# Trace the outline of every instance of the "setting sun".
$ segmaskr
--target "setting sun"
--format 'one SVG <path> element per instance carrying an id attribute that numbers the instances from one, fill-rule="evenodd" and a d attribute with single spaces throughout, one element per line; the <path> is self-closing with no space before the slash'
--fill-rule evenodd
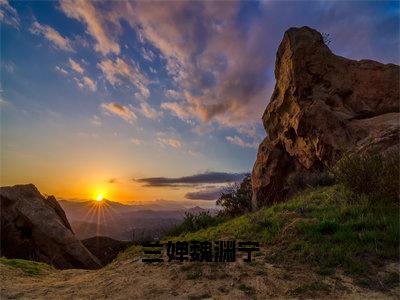
<path id="1" fill-rule="evenodd" d="M 100 201 L 99 202 L 103 200 L 103 196 L 101 194 L 96 197 L 96 201 Z"/>

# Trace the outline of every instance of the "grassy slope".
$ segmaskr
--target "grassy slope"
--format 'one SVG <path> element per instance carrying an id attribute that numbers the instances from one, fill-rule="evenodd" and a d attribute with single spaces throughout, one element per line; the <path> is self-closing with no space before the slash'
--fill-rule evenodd
<path id="1" fill-rule="evenodd" d="M 275 263 L 308 263 L 315 267 L 320 274 L 331 274 L 337 266 L 349 274 L 366 275 L 373 274 L 383 261 L 399 259 L 399 208 L 398 203 L 389 202 L 373 203 L 365 196 L 357 197 L 341 186 L 333 186 L 309 190 L 285 203 L 281 203 L 254 213 L 247 214 L 216 226 L 176 237 L 168 237 L 163 240 L 209 240 L 228 239 L 260 241 L 266 250 L 266 259 Z"/>
<path id="2" fill-rule="evenodd" d="M 9 259 L 4 257 L 0 257 L 0 263 L 21 270 L 26 275 L 32 276 L 39 275 L 43 274 L 46 271 L 53 269 L 52 267 L 47 264 L 39 262 L 37 262 L 21 259 Z"/>
<path id="3" fill-rule="evenodd" d="M 262 242 L 262 251 L 255 261 L 249 264 L 181 264 L 150 266 L 137 263 L 143 249 L 139 246 L 132 246 L 119 256 L 112 264 L 98 272 L 93 272 L 90 276 L 98 275 L 101 279 L 98 284 L 104 283 L 104 276 L 110 276 L 114 282 L 117 277 L 114 269 L 118 267 L 118 275 L 124 265 L 126 274 L 131 274 L 136 267 L 142 270 L 136 277 L 148 281 L 148 277 L 140 274 L 148 274 L 153 283 L 156 272 L 152 273 L 154 268 L 168 272 L 163 278 L 180 275 L 179 285 L 184 287 L 176 293 L 193 293 L 186 282 L 191 282 L 209 287 L 208 279 L 218 280 L 216 285 L 222 287 L 206 290 L 212 294 L 222 293 L 223 289 L 235 291 L 234 286 L 247 295 L 252 296 L 270 292 L 271 297 L 275 295 L 297 295 L 319 296 L 332 293 L 339 296 L 349 285 L 346 280 L 341 283 L 340 274 L 330 275 L 336 270 L 343 270 L 352 277 L 356 285 L 386 293 L 399 284 L 399 276 L 396 266 L 383 272 L 383 265 L 392 260 L 399 262 L 399 204 L 391 202 L 371 203 L 367 197 L 356 197 L 340 186 L 310 189 L 287 202 L 263 209 L 196 232 L 174 237 L 167 237 L 163 240 L 206 240 L 229 239 L 258 241 Z M 25 274 L 30 276 L 45 273 L 48 266 L 44 264 L 20 260 L 9 260 L 1 258 L 0 263 L 21 269 Z M 86 284 L 95 280 L 84 273 L 75 277 Z M 69 287 L 76 293 L 76 281 L 71 281 Z M 65 293 L 55 285 L 53 292 Z M 47 294 L 48 283 L 44 280 L 43 286 Z M 40 296 L 40 281 L 35 289 Z M 264 288 L 260 289 L 259 282 L 266 282 Z M 164 290 L 172 284 L 167 282 L 162 288 Z M 126 281 L 127 275 L 123 275 L 121 280 Z M 208 278 L 206 274 L 213 274 L 213 278 Z M 282 286 L 283 282 L 292 286 Z M 114 284 L 119 287 L 122 281 Z M 49 277 L 52 283 L 55 278 Z M 382 293 L 375 297 L 382 297 Z"/>

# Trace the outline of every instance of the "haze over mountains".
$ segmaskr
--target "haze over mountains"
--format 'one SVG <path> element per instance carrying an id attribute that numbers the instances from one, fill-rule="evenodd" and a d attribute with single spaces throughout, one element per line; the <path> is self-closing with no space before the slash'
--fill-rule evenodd
<path id="1" fill-rule="evenodd" d="M 199 207 L 186 208 L 182 205 L 178 204 L 174 205 L 164 205 L 160 202 L 133 205 L 129 205 L 104 199 L 100 202 L 90 200 L 78 202 L 80 201 L 59 200 L 60 205 L 64 210 L 75 234 L 80 239 L 84 239 L 99 235 L 108 236 L 120 240 L 140 240 L 157 238 L 166 233 L 172 227 L 180 223 L 184 218 L 186 213 L 198 214 L 199 212 L 209 211 L 214 214 L 218 209 L 206 209 Z"/>

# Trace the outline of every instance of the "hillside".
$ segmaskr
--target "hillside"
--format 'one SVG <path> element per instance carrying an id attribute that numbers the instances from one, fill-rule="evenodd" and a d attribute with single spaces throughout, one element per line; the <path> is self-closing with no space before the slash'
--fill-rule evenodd
<path id="1" fill-rule="evenodd" d="M 2 294 L 6 297 L 68 297 L 72 296 L 102 298 L 110 296 L 117 298 L 135 297 L 140 298 L 162 298 L 175 296 L 182 298 L 200 299 L 205 298 L 245 298 L 323 296 L 351 298 L 356 297 L 397 297 L 399 293 L 398 263 L 399 235 L 398 203 L 370 203 L 368 197 L 357 197 L 342 187 L 337 185 L 328 187 L 311 189 L 285 203 L 278 204 L 231 220 L 214 227 L 177 237 L 166 238 L 165 240 L 206 240 L 231 239 L 261 241 L 261 250 L 252 263 L 245 263 L 240 260 L 234 263 L 165 263 L 149 265 L 141 262 L 141 247 L 132 246 L 109 265 L 97 271 L 77 270 L 60 271 L 49 268 L 39 268 L 38 275 L 24 274 L 26 266 L 18 267 L 10 261 L 3 260 L 1 264 Z"/>
<path id="2" fill-rule="evenodd" d="M 163 236 L 169 229 L 182 221 L 186 213 L 196 214 L 208 210 L 198 207 L 186 208 L 178 205 L 172 206 L 168 209 L 157 203 L 153 204 L 151 203 L 140 205 L 127 205 L 105 199 L 99 203 L 95 201 L 76 201 L 60 200 L 59 202 L 65 213 L 77 238 L 82 239 L 90 238 L 98 235 L 102 235 L 121 240 L 139 240 Z M 211 209 L 210 212 L 215 213 L 215 210 Z"/>

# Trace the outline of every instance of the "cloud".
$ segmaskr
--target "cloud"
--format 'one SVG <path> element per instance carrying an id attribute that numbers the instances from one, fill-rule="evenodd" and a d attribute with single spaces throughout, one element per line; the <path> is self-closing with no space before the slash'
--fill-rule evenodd
<path id="1" fill-rule="evenodd" d="M 176 102 L 163 102 L 165 103 L 161 103 L 160 107 L 165 110 L 168 110 L 172 112 L 173 114 L 174 115 L 182 120 L 188 120 L 191 116 L 191 115 L 186 109 L 184 106 Z"/>
<path id="2" fill-rule="evenodd" d="M 0 108 L 2 106 L 6 106 L 10 104 L 11 103 L 5 100 L 0 98 Z"/>
<path id="3" fill-rule="evenodd" d="M 160 113 L 158 112 L 153 108 L 146 102 L 141 102 L 140 105 L 140 109 L 137 110 L 144 116 L 149 119 L 153 119 L 153 120 L 160 116 Z"/>
<path id="4" fill-rule="evenodd" d="M 149 49 L 147 49 L 144 47 L 141 48 L 141 53 L 144 59 L 148 60 L 149 61 L 153 62 L 156 57 L 156 54 Z"/>
<path id="5" fill-rule="evenodd" d="M 165 103 L 177 103 L 173 107 L 169 104 L 163 106 L 171 113 L 186 119 L 197 119 L 201 124 L 215 122 L 222 126 L 239 128 L 253 124 L 261 124 L 261 116 L 272 92 L 274 83 L 273 72 L 277 48 L 285 30 L 291 27 L 306 24 L 323 32 L 329 32 L 333 38 L 333 50 L 339 54 L 357 58 L 366 57 L 383 60 L 387 62 L 398 62 L 397 48 L 399 32 L 398 5 L 388 1 L 379 5 L 364 1 L 317 1 L 318 5 L 313 2 L 293 2 L 288 6 L 285 2 L 277 1 L 245 2 L 241 1 L 221 1 L 217 3 L 208 1 L 169 1 L 154 2 L 150 1 L 113 1 L 111 2 L 74 0 L 61 3 L 62 10 L 68 15 L 83 22 L 86 26 L 86 30 L 95 38 L 97 50 L 105 55 L 111 53 L 119 55 L 120 50 L 117 41 L 125 30 L 121 24 L 129 24 L 136 32 L 140 44 L 139 49 L 147 59 L 153 59 L 146 51 L 151 48 L 161 57 L 171 81 L 170 90 L 180 91 L 179 103 L 173 94 L 165 95 L 172 100 Z M 115 71 L 110 75 L 105 75 L 111 83 L 119 81 L 125 76 Z M 116 65 L 115 56 L 107 56 L 113 57 L 112 64 Z M 132 80 L 137 76 L 130 76 L 128 80 Z M 146 89 L 142 89 L 142 94 L 146 95 Z M 140 87 L 147 87 L 145 82 Z"/>
<path id="6" fill-rule="evenodd" d="M 68 71 L 67 71 L 63 68 L 59 66 L 56 66 L 55 69 L 56 71 L 63 75 L 68 75 Z"/>
<path id="7" fill-rule="evenodd" d="M 79 88 L 79 89 L 83 90 L 84 86 L 83 82 L 80 81 L 77 77 L 73 77 L 73 79 Z"/>
<path id="8" fill-rule="evenodd" d="M 149 97 L 150 93 L 149 89 L 147 87 L 149 81 L 146 76 L 142 73 L 137 65 L 132 66 L 128 64 L 121 58 L 117 57 L 114 61 L 108 58 L 101 61 L 98 66 L 106 77 L 110 84 L 114 86 L 121 84 L 123 79 L 127 79 L 128 80 L 135 85 L 141 94 L 145 98 Z"/>
<path id="9" fill-rule="evenodd" d="M 73 79 L 79 88 L 79 89 L 83 90 L 85 86 L 86 87 L 91 91 L 93 92 L 97 90 L 97 86 L 95 82 L 90 78 L 87 76 L 82 76 L 82 79 L 76 78 L 78 77 L 73 77 Z"/>
<path id="10" fill-rule="evenodd" d="M 175 148 L 180 148 L 182 145 L 181 141 L 179 139 L 173 138 L 168 138 L 158 137 L 157 140 L 160 145 L 166 145 Z"/>
<path id="11" fill-rule="evenodd" d="M 266 68 L 274 63 L 270 52 L 267 46 L 268 40 L 261 30 L 259 25 L 254 21 L 249 22 L 247 28 L 241 28 L 236 21 L 240 11 L 240 3 L 231 1 L 218 3 L 200 2 L 180 2 L 173 5 L 166 3 L 151 3 L 143 2 L 127 3 L 123 15 L 126 19 L 136 30 L 141 32 L 144 39 L 159 50 L 167 62 L 166 68 L 178 87 L 185 92 L 184 97 L 186 101 L 186 111 L 203 122 L 215 120 L 222 125 L 230 126 L 252 122 L 259 122 L 262 112 L 258 107 L 262 107 L 270 89 Z M 176 109 L 170 111 L 176 114 Z"/>
<path id="12" fill-rule="evenodd" d="M 236 136 L 228 136 L 227 135 L 226 140 L 232 144 L 234 144 L 238 145 L 242 147 L 253 148 L 257 148 L 259 143 L 258 142 L 254 142 L 252 143 L 246 142 L 241 138 L 239 136 L 235 135 Z"/>
<path id="13" fill-rule="evenodd" d="M 134 112 L 128 106 L 124 106 L 115 102 L 110 102 L 108 103 L 103 103 L 102 102 L 101 107 L 108 112 L 116 115 L 120 117 L 124 120 L 129 123 L 130 123 L 134 122 L 132 121 L 137 118 Z"/>
<path id="14" fill-rule="evenodd" d="M 97 85 L 92 79 L 87 76 L 83 76 L 83 81 L 84 85 L 88 87 L 90 91 L 91 90 L 93 92 L 97 90 Z"/>
<path id="15" fill-rule="evenodd" d="M 37 35 L 41 35 L 51 42 L 56 48 L 66 51 L 73 52 L 74 50 L 71 45 L 71 43 L 69 39 L 65 37 L 64 38 L 61 34 L 51 27 L 47 25 L 43 25 L 36 21 L 31 25 L 30 31 L 31 33 Z"/>
<path id="16" fill-rule="evenodd" d="M 212 187 L 204 189 L 203 189 L 199 191 L 191 192 L 186 193 L 184 197 L 187 199 L 194 200 L 207 200 L 211 201 L 213 200 L 217 200 L 226 189 L 226 187 Z"/>
<path id="17" fill-rule="evenodd" d="M 95 50 L 105 55 L 110 53 L 120 54 L 120 48 L 117 42 L 113 40 L 112 35 L 108 31 L 106 27 L 107 16 L 94 7 L 94 2 L 82 0 L 66 0 L 60 2 L 61 9 L 68 17 L 73 18 L 82 22 L 86 25 L 88 33 L 93 37 L 96 42 L 95 46 Z"/>
<path id="18" fill-rule="evenodd" d="M 10 5 L 8 0 L 0 0 L 0 22 L 9 25 L 18 29 L 20 24 L 20 20 L 17 11 Z"/>
<path id="19" fill-rule="evenodd" d="M 133 144 L 136 145 L 142 145 L 143 143 L 143 141 L 139 139 L 135 138 L 133 138 L 129 141 Z"/>
<path id="20" fill-rule="evenodd" d="M 71 69 L 80 74 L 83 74 L 84 73 L 84 69 L 82 68 L 80 64 L 73 60 L 74 59 L 69 58 L 69 62 Z"/>
<path id="21" fill-rule="evenodd" d="M 170 89 L 165 91 L 165 96 L 168 98 L 172 99 L 176 99 L 183 98 L 180 92 Z"/>
<path id="22" fill-rule="evenodd" d="M 92 120 L 91 118 L 91 123 L 96 126 L 101 126 L 102 124 L 101 120 L 97 115 L 93 115 Z"/>
<path id="23" fill-rule="evenodd" d="M 16 65 L 11 61 L 7 61 L 9 62 L 2 62 L 1 64 L 8 73 L 13 74 L 14 74 L 14 73 L 16 69 Z"/>
<path id="24" fill-rule="evenodd" d="M 156 187 L 161 186 L 173 186 L 190 185 L 213 184 L 234 182 L 238 182 L 242 180 L 248 173 L 237 173 L 215 172 L 208 172 L 204 173 L 176 178 L 160 177 L 143 178 L 135 180 L 147 186 L 152 186 Z"/>

